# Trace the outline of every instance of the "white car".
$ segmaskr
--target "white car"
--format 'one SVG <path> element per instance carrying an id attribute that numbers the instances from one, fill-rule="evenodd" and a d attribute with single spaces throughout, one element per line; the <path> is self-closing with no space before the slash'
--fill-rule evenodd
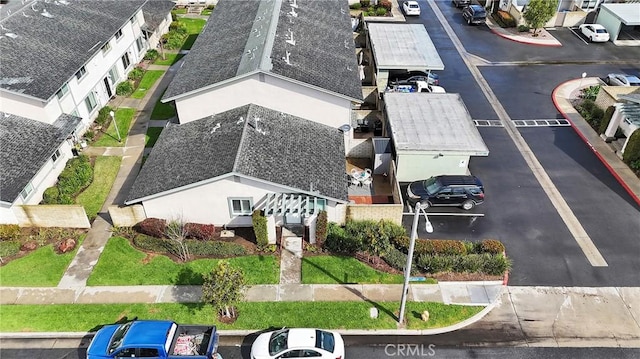
<path id="1" fill-rule="evenodd" d="M 402 6 L 405 15 L 410 16 L 419 16 L 420 14 L 420 8 L 419 4 L 415 1 L 409 0 L 411 1 L 405 1 Z"/>
<path id="2" fill-rule="evenodd" d="M 608 74 L 606 79 L 606 83 L 613 86 L 640 86 L 640 78 L 632 75 L 622 74 Z"/>
<path id="3" fill-rule="evenodd" d="M 324 359 L 344 359 L 344 342 L 339 333 L 317 329 L 301 328 L 284 328 L 280 330 L 263 333 L 258 336 L 252 345 L 251 350 L 251 359 L 305 358 L 310 357 Z"/>
<path id="4" fill-rule="evenodd" d="M 610 37 L 609 33 L 607 32 L 606 28 L 599 24 L 583 24 L 579 26 L 579 28 L 583 35 L 587 38 L 592 42 L 605 42 L 609 41 Z"/>

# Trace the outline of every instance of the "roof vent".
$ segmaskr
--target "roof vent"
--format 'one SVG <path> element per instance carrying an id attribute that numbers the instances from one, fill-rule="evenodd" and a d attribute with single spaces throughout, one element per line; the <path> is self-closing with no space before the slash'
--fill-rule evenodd
<path id="1" fill-rule="evenodd" d="M 298 15 L 295 11 L 295 8 L 292 7 L 291 11 L 287 14 L 293 17 L 298 17 Z"/>
<path id="2" fill-rule="evenodd" d="M 216 132 L 216 130 L 218 130 L 221 126 L 220 122 L 219 124 L 218 122 L 212 129 L 210 132 L 212 134 Z"/>
<path id="3" fill-rule="evenodd" d="M 285 57 L 281 58 L 287 63 L 285 64 L 291 65 L 290 58 L 290 54 L 292 54 L 288 51 L 286 51 L 285 56 Z"/>
<path id="4" fill-rule="evenodd" d="M 67 5 L 70 3 L 66 0 L 58 0 L 57 3 L 65 5 Z"/>
<path id="5" fill-rule="evenodd" d="M 40 14 L 44 17 L 51 18 L 55 17 L 45 9 L 43 9 L 43 12 Z"/>
<path id="6" fill-rule="evenodd" d="M 294 46 L 295 46 L 296 43 L 294 39 L 293 38 L 293 31 L 290 29 L 288 29 L 289 33 L 289 39 L 286 40 L 286 43 L 288 43 Z"/>
<path id="7" fill-rule="evenodd" d="M 14 33 L 5 33 L 4 35 L 10 38 L 14 39 L 18 37 L 18 35 Z"/>
<path id="8" fill-rule="evenodd" d="M 298 0 L 293 0 L 293 2 L 290 2 L 289 5 L 293 8 L 298 8 L 297 1 Z"/>
<path id="9" fill-rule="evenodd" d="M 244 120 L 243 116 L 239 116 L 241 117 L 236 121 L 236 124 L 240 124 L 244 122 Z"/>

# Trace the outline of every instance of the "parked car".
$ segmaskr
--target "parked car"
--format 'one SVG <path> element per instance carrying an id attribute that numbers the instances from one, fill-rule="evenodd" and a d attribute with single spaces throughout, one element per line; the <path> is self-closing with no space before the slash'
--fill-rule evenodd
<path id="1" fill-rule="evenodd" d="M 458 206 L 466 210 L 470 210 L 476 206 L 483 203 L 485 197 L 483 184 L 477 177 L 470 175 L 442 175 L 432 177 L 428 179 L 410 183 L 407 189 L 408 203 L 412 209 L 418 201 L 421 203 L 424 209 L 433 206 Z"/>
<path id="2" fill-rule="evenodd" d="M 452 0 L 452 4 L 457 8 L 464 6 L 466 6 L 470 4 L 471 2 L 471 0 Z"/>
<path id="3" fill-rule="evenodd" d="M 606 42 L 610 40 L 610 36 L 606 29 L 602 25 L 598 24 L 583 24 L 579 26 L 579 28 L 582 34 L 592 42 Z"/>
<path id="4" fill-rule="evenodd" d="M 463 9 L 462 16 L 466 21 L 468 25 L 475 24 L 480 24 L 485 23 L 487 14 L 485 9 L 480 5 L 472 4 L 467 6 Z"/>
<path id="5" fill-rule="evenodd" d="M 409 0 L 411 1 L 405 1 L 402 6 L 404 14 L 408 16 L 419 16 L 420 14 L 420 7 L 417 1 Z"/>
<path id="6" fill-rule="evenodd" d="M 625 74 L 608 74 L 606 79 L 606 83 L 613 86 L 640 86 L 640 79 L 636 76 Z"/>
<path id="7" fill-rule="evenodd" d="M 433 72 L 417 71 L 391 71 L 389 74 L 389 83 L 400 84 L 409 84 L 414 83 L 417 81 L 423 81 L 427 82 L 432 85 L 439 85 L 439 75 Z"/>
<path id="8" fill-rule="evenodd" d="M 405 93 L 418 92 L 441 93 L 447 93 L 443 87 L 427 84 L 429 83 L 422 81 L 416 81 L 415 83 L 407 84 L 390 84 L 387 88 L 387 92 L 400 92 Z"/>
<path id="9" fill-rule="evenodd" d="M 344 359 L 344 342 L 339 333 L 317 329 L 299 328 L 284 328 L 280 330 L 260 334 L 253 343 L 251 349 L 251 359 L 299 358 L 310 358 L 308 357 L 327 359 Z"/>

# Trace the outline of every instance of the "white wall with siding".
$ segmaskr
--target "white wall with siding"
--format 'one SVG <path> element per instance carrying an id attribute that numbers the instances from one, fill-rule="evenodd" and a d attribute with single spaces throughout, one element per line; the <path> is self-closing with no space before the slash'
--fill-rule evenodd
<path id="1" fill-rule="evenodd" d="M 251 103 L 337 128 L 350 122 L 351 110 L 351 101 L 343 98 L 268 75 L 256 74 L 249 77 L 238 80 L 223 86 L 176 100 L 176 107 L 180 123 L 184 123 L 199 119 Z"/>
<path id="2" fill-rule="evenodd" d="M 188 222 L 235 226 L 252 226 L 251 216 L 231 216 L 228 198 L 252 198 L 254 207 L 260 208 L 261 202 L 265 200 L 265 196 L 272 193 L 287 193 L 291 192 L 279 187 L 249 179 L 237 177 L 233 177 L 187 189 L 160 197 L 144 201 L 143 205 L 147 218 L 162 218 L 168 220 L 180 220 L 184 222 Z M 336 203 L 328 200 L 326 208 L 329 220 L 335 220 L 336 214 Z"/>
<path id="3" fill-rule="evenodd" d="M 409 182 L 428 178 L 432 176 L 441 175 L 463 175 L 468 173 L 468 167 L 470 156 L 462 154 L 444 154 L 441 158 L 437 152 L 404 153 L 400 152 L 397 157 L 397 180 L 400 182 Z"/>

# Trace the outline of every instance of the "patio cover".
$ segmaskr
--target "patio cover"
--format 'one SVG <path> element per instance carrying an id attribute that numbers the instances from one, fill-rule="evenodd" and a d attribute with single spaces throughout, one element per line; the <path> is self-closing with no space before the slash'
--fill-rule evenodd
<path id="1" fill-rule="evenodd" d="M 264 205 L 264 215 L 283 215 L 287 214 L 308 216 L 319 213 L 320 210 L 325 210 L 326 204 L 326 199 L 300 194 L 272 193 L 267 195 Z"/>
<path id="2" fill-rule="evenodd" d="M 444 70 L 444 65 L 437 51 L 424 26 L 419 24 L 368 23 L 369 37 L 376 66 L 378 88 L 381 93 L 387 87 L 388 70 L 426 71 L 435 70 Z"/>
<path id="3" fill-rule="evenodd" d="M 394 145 L 397 152 L 417 151 L 445 153 L 449 152 L 462 153 L 474 156 L 488 156 L 489 151 L 474 123 L 459 94 L 405 93 L 385 93 L 387 117 L 391 130 Z"/>
<path id="4" fill-rule="evenodd" d="M 633 26 L 640 25 L 640 3 L 603 3 L 600 7 L 607 10 L 611 14 L 621 21 L 624 25 Z"/>

